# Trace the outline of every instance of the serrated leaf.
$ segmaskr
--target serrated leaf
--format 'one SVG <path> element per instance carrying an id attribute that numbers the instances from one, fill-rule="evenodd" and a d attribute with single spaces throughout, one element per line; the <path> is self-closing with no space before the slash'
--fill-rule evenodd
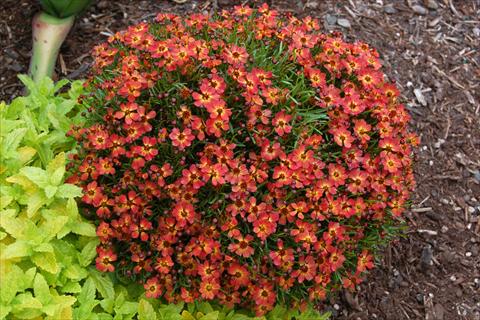
<path id="1" fill-rule="evenodd" d="M 44 233 L 46 238 L 50 239 L 56 236 L 69 221 L 69 217 L 57 214 L 57 215 L 54 214 L 58 212 L 55 210 L 43 210 L 43 215 L 46 220 L 40 227 L 40 231 Z"/>
<path id="2" fill-rule="evenodd" d="M 194 316 L 188 311 L 187 310 L 183 310 L 181 316 L 182 316 L 182 320 L 196 320 Z"/>
<path id="3" fill-rule="evenodd" d="M 49 175 L 53 175 L 59 169 L 64 172 L 65 162 L 66 161 L 65 154 L 66 153 L 62 152 L 58 154 L 57 154 L 53 160 L 47 165 L 46 171 Z M 62 176 L 63 178 L 63 173 Z"/>
<path id="4" fill-rule="evenodd" d="M 22 290 L 20 281 L 23 277 L 24 274 L 22 269 L 13 263 L 10 267 L 6 267 L 6 271 L 3 266 L 2 267 L 0 277 L 0 288 L 1 286 L 0 295 L 0 301 L 2 304 L 9 305 L 15 296 L 17 292 Z"/>
<path id="5" fill-rule="evenodd" d="M 19 286 L 20 290 L 18 291 L 22 291 L 32 287 L 35 275 L 37 274 L 37 270 L 36 267 L 32 267 L 26 271 L 19 281 Z"/>
<path id="6" fill-rule="evenodd" d="M 61 291 L 65 293 L 80 293 L 82 288 L 78 282 L 69 281 L 61 287 Z"/>
<path id="7" fill-rule="evenodd" d="M 82 196 L 82 189 L 72 184 L 64 184 L 60 186 L 59 185 L 56 195 L 56 197 L 61 198 L 73 198 Z"/>
<path id="8" fill-rule="evenodd" d="M 213 311 L 215 312 L 211 312 L 201 317 L 199 320 L 218 320 L 219 315 L 219 311 Z"/>
<path id="9" fill-rule="evenodd" d="M 66 212 L 70 218 L 75 218 L 78 216 L 79 216 L 77 203 L 76 202 L 74 199 L 68 199 L 67 202 L 66 208 Z"/>
<path id="10" fill-rule="evenodd" d="M 37 191 L 38 187 L 29 179 L 22 174 L 18 174 L 9 177 L 4 180 L 7 181 L 7 182 L 20 185 L 25 191 L 29 193 L 33 193 Z"/>
<path id="11" fill-rule="evenodd" d="M 94 281 L 90 278 L 88 278 L 83 285 L 81 293 L 77 296 L 77 300 L 78 300 L 80 304 L 84 304 L 88 302 L 92 301 L 95 299 L 96 289 Z"/>
<path id="12" fill-rule="evenodd" d="M 69 226 L 72 232 L 76 234 L 85 236 L 90 237 L 96 237 L 96 229 L 93 224 L 81 221 L 75 221 L 77 222 L 72 222 Z"/>
<path id="13" fill-rule="evenodd" d="M 48 200 L 46 196 L 42 193 L 38 192 L 29 197 L 27 205 L 27 216 L 30 218 L 34 216 L 38 211 L 41 207 L 47 204 Z"/>
<path id="14" fill-rule="evenodd" d="M 19 294 L 13 299 L 12 304 L 13 310 L 12 310 L 14 313 L 22 310 L 23 309 L 41 309 L 43 305 L 42 304 L 37 298 L 33 297 L 32 293 L 31 292 L 28 292 Z"/>
<path id="15" fill-rule="evenodd" d="M 14 238 L 17 239 L 21 239 L 23 236 L 25 228 L 25 223 L 22 219 L 15 218 L 15 212 L 12 208 L 12 210 L 6 210 L 1 212 L 2 217 L 0 220 L 0 226 L 9 234 Z"/>
<path id="16" fill-rule="evenodd" d="M 30 91 L 28 92 L 32 92 L 36 87 L 36 85 L 34 82 L 29 76 L 22 74 L 18 74 L 17 76 L 20 80 L 27 88 Z"/>
<path id="17" fill-rule="evenodd" d="M 39 245 L 34 247 L 33 250 L 35 252 L 43 252 L 54 253 L 54 251 L 53 246 L 49 243 L 43 243 Z"/>
<path id="18" fill-rule="evenodd" d="M 23 257 L 29 256 L 32 252 L 30 244 L 28 242 L 20 240 L 17 240 L 17 241 L 9 245 L 3 250 L 2 251 L 0 256 L 0 260 L 6 260 Z"/>
<path id="19" fill-rule="evenodd" d="M 12 309 L 12 307 L 8 305 L 6 305 L 0 304 L 0 319 L 6 319 L 7 315 L 9 314 Z"/>
<path id="20" fill-rule="evenodd" d="M 157 316 L 152 306 L 147 300 L 143 299 L 141 299 L 139 304 L 138 307 L 138 320 L 156 320 Z"/>
<path id="21" fill-rule="evenodd" d="M 112 298 L 106 298 L 102 300 L 101 300 L 100 304 L 104 310 L 108 312 L 109 313 L 113 313 L 114 303 L 114 299 Z"/>
<path id="22" fill-rule="evenodd" d="M 36 153 L 36 150 L 33 148 L 29 146 L 25 146 L 17 149 L 18 159 L 22 165 L 26 163 L 33 158 Z"/>
<path id="23" fill-rule="evenodd" d="M 7 195 L 4 195 L 0 196 L 0 210 L 2 210 L 6 208 L 14 199 L 12 196 Z"/>
<path id="24" fill-rule="evenodd" d="M 89 271 L 90 277 L 94 282 L 97 289 L 103 298 L 106 299 L 111 298 L 115 296 L 115 293 L 112 281 L 111 280 L 108 275 L 102 274 L 98 271 L 96 270 L 92 267 Z"/>
<path id="25" fill-rule="evenodd" d="M 72 264 L 67 266 L 63 272 L 63 276 L 64 275 L 69 279 L 78 281 L 87 277 L 88 276 L 88 272 L 77 264 Z"/>
<path id="26" fill-rule="evenodd" d="M 138 303 L 134 302 L 126 301 L 118 308 L 115 308 L 117 314 L 127 315 L 136 313 L 138 309 Z"/>
<path id="27" fill-rule="evenodd" d="M 213 312 L 214 310 L 212 306 L 207 302 L 202 302 L 197 304 L 197 310 L 203 313 L 203 314 L 207 314 Z"/>
<path id="28" fill-rule="evenodd" d="M 31 258 L 35 265 L 44 270 L 50 273 L 54 274 L 59 273 L 60 269 L 57 263 L 54 253 L 50 253 L 49 252 L 45 253 L 34 253 Z"/>
<path id="29" fill-rule="evenodd" d="M 123 292 L 120 292 L 115 299 L 115 303 L 114 308 L 116 310 L 118 309 L 124 304 L 125 300 L 125 296 Z"/>
<path id="30" fill-rule="evenodd" d="M 45 279 L 42 275 L 41 273 L 37 273 L 34 280 L 33 288 L 35 296 L 42 304 L 42 305 L 46 305 L 49 304 L 52 299 L 52 297 L 50 293 L 49 287 Z"/>
<path id="31" fill-rule="evenodd" d="M 54 296 L 51 303 L 58 307 L 57 312 L 50 318 L 46 318 L 46 320 L 51 319 L 51 320 L 55 320 L 60 319 L 69 320 L 73 319 L 72 305 L 76 302 L 76 298 L 72 296 L 68 295 L 62 295 L 60 296 Z"/>
<path id="32" fill-rule="evenodd" d="M 47 185 L 44 189 L 45 194 L 49 200 L 50 199 L 53 198 L 57 192 L 58 187 L 57 186 Z"/>
<path id="33" fill-rule="evenodd" d="M 66 170 L 64 164 L 62 167 L 58 168 L 52 173 L 51 174 L 49 179 L 51 184 L 51 185 L 58 186 L 63 182 L 63 178 Z"/>
<path id="34" fill-rule="evenodd" d="M 82 251 L 78 255 L 78 259 L 81 266 L 86 267 L 91 264 L 91 263 L 96 256 L 97 255 L 96 248 L 97 244 L 98 245 L 99 241 L 98 239 L 94 239 L 89 242 L 83 247 Z"/>
<path id="35" fill-rule="evenodd" d="M 182 316 L 181 314 L 183 307 L 183 303 L 181 303 L 176 305 L 174 304 L 161 305 L 158 311 L 159 317 L 160 320 L 167 319 L 178 320 L 182 320 Z"/>
<path id="36" fill-rule="evenodd" d="M 110 314 L 104 313 L 96 313 L 97 317 L 98 315 L 98 320 L 113 320 L 113 318 Z"/>
<path id="37" fill-rule="evenodd" d="M 2 158 L 9 158 L 9 155 L 11 155 L 15 152 L 26 133 L 27 129 L 25 128 L 17 128 L 8 134 L 3 141 L 2 144 L 1 148 L 2 152 Z"/>
<path id="38" fill-rule="evenodd" d="M 43 188 L 47 187 L 49 185 L 47 172 L 41 168 L 28 166 L 27 167 L 23 167 L 20 171 L 21 175 L 22 174 L 27 178 L 38 186 L 38 187 Z"/>

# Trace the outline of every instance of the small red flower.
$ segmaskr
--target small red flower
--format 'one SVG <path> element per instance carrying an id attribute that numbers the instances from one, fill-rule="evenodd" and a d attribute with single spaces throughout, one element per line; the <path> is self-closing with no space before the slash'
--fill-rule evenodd
<path id="1" fill-rule="evenodd" d="M 292 116 L 287 114 L 283 111 L 279 111 L 275 116 L 272 122 L 272 123 L 275 128 L 275 132 L 280 136 L 290 133 L 292 128 L 289 124 L 289 123 L 292 118 Z"/>
<path id="2" fill-rule="evenodd" d="M 113 272 L 115 269 L 114 265 L 111 263 L 117 260 L 117 255 L 110 249 L 106 250 L 101 247 L 97 247 L 97 253 L 98 255 L 96 259 L 96 266 L 99 271 L 104 272 Z"/>
<path id="3" fill-rule="evenodd" d="M 184 150 L 186 148 L 190 146 L 195 137 L 192 133 L 192 131 L 188 128 L 182 131 L 181 132 L 178 128 L 174 128 L 169 135 L 169 136 L 172 141 L 172 145 L 176 147 L 180 150 Z"/>
<path id="4" fill-rule="evenodd" d="M 148 279 L 144 285 L 145 291 L 145 296 L 148 298 L 152 298 L 156 299 L 156 298 L 160 297 L 163 291 L 161 286 L 157 277 L 153 277 L 153 278 Z"/>
<path id="5" fill-rule="evenodd" d="M 206 280 L 202 280 L 199 291 L 200 291 L 202 299 L 203 298 L 209 300 L 213 300 L 218 293 L 219 293 L 220 287 L 218 281 L 213 278 L 210 278 Z"/>

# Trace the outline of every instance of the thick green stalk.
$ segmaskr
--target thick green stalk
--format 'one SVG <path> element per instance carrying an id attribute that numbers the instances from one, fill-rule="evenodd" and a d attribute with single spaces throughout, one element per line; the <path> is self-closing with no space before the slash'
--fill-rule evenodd
<path id="1" fill-rule="evenodd" d="M 35 82 L 37 82 L 46 76 L 52 77 L 58 53 L 61 46 L 73 24 L 75 16 L 71 16 L 66 18 L 57 18 L 43 12 L 41 12 L 34 17 L 32 22 L 33 36 L 33 49 L 29 72 Z"/>

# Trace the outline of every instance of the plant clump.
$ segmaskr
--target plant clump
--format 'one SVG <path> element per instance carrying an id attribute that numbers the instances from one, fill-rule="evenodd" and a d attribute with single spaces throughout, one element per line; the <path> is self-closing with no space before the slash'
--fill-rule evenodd
<path id="1" fill-rule="evenodd" d="M 70 131 L 80 144 L 79 154 L 74 158 L 71 181 L 84 188 L 83 205 L 95 216 L 100 243 L 96 261 L 98 270 L 116 273 L 144 284 L 147 297 L 162 297 L 168 301 L 215 300 L 227 306 L 240 306 L 255 310 L 258 316 L 264 314 L 278 304 L 295 306 L 324 299 L 330 292 L 339 288 L 355 288 L 365 271 L 373 267 L 373 257 L 377 246 L 392 236 L 414 185 L 412 170 L 411 149 L 418 139 L 407 131 L 408 114 L 400 102 L 398 88 L 384 80 L 377 52 L 366 44 L 344 42 L 339 33 L 321 34 L 316 19 L 283 16 L 263 4 L 257 11 L 242 5 L 212 18 L 201 14 L 193 14 L 183 18 L 173 14 L 159 14 L 153 23 L 140 23 L 112 36 L 109 41 L 96 47 L 94 69 L 86 85 L 91 94 L 83 97 L 83 104 L 89 108 L 89 126 Z"/>

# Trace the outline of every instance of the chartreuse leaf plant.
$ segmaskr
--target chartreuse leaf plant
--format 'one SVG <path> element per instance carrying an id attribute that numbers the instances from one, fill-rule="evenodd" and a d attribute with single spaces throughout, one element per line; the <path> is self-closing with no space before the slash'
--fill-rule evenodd
<path id="1" fill-rule="evenodd" d="M 16 98 L 10 105 L 0 102 L 0 319 L 79 319 L 128 319 L 151 320 L 159 319 L 202 320 L 295 319 L 324 319 L 318 315 L 312 318 L 312 313 L 303 313 L 300 317 L 298 311 L 288 311 L 278 307 L 265 317 L 253 318 L 245 314 L 207 303 L 175 304 L 164 304 L 158 299 L 146 299 L 142 285 L 122 283 L 113 275 L 100 273 L 92 264 L 97 256 L 96 248 L 99 243 L 94 224 L 81 217 L 76 200 L 81 194 L 80 188 L 66 182 L 66 164 L 75 150 L 75 141 L 65 135 L 71 126 L 82 126 L 82 111 L 76 101 L 83 90 L 81 82 L 69 83 L 70 88 L 66 93 L 58 94 L 58 90 L 66 85 L 67 80 L 54 84 L 48 77 L 36 84 L 28 77 L 20 76 L 29 91 L 29 96 Z"/>
<path id="2" fill-rule="evenodd" d="M 39 0 L 43 10 L 34 16 L 32 23 L 33 37 L 33 49 L 30 67 L 30 73 L 35 83 L 46 76 L 52 76 L 59 50 L 66 37 L 73 25 L 75 17 L 89 6 L 92 0 Z"/>

